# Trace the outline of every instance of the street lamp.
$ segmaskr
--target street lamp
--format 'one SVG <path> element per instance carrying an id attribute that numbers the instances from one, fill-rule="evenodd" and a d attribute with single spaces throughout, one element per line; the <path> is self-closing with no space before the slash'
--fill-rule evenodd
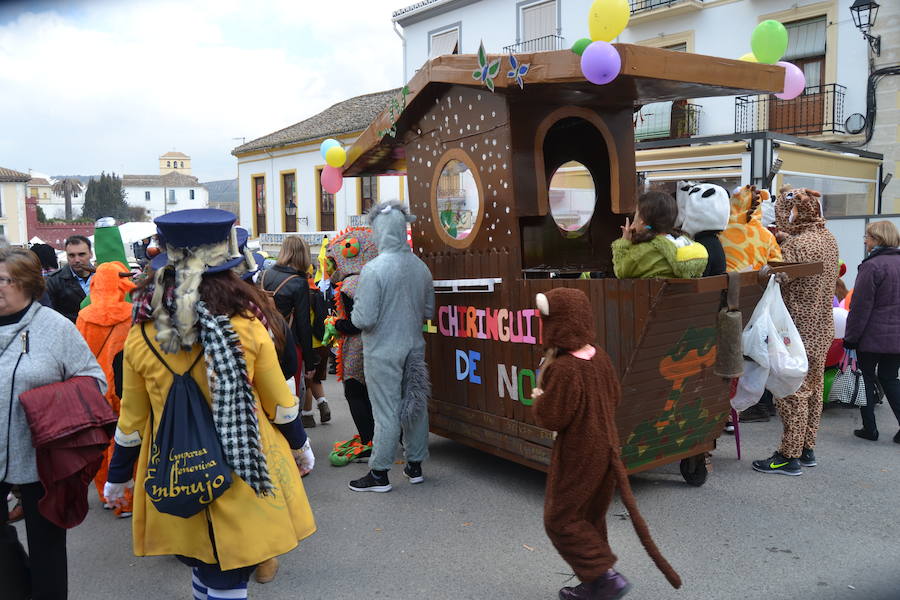
<path id="1" fill-rule="evenodd" d="M 868 33 L 874 25 L 876 20 L 879 4 L 871 0 L 855 0 L 850 9 L 855 26 L 860 30 L 872 49 L 876 56 L 880 56 L 881 40 L 881 36 L 873 36 Z"/>

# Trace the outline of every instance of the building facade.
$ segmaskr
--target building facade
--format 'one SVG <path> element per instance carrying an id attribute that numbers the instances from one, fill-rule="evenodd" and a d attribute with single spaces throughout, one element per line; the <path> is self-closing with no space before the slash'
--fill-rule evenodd
<path id="1" fill-rule="evenodd" d="M 790 41 L 784 58 L 804 70 L 807 86 L 802 96 L 788 102 L 771 96 L 732 96 L 646 103 L 636 109 L 633 117 L 637 176 L 643 187 L 673 191 L 678 179 L 705 180 L 728 187 L 751 183 L 776 189 L 784 184 L 823 191 L 825 214 L 840 243 L 842 255 L 850 268 L 846 281 L 851 286 L 863 254 L 862 231 L 868 222 L 882 217 L 900 221 L 894 197 L 882 191 L 885 169 L 894 170 L 894 162 L 882 162 L 882 153 L 895 153 L 899 121 L 891 121 L 900 111 L 896 77 L 884 80 L 879 88 L 878 119 L 882 131 L 867 145 L 867 83 L 870 67 L 870 47 L 855 25 L 850 10 L 853 0 L 799 0 L 788 3 L 778 0 L 630 0 L 631 18 L 627 28 L 613 41 L 733 59 L 749 52 L 752 29 L 761 21 L 772 18 L 786 24 Z M 404 40 L 404 73 L 407 80 L 427 61 L 442 54 L 474 54 L 482 42 L 487 52 L 520 54 L 570 48 L 575 41 L 588 35 L 586 18 L 593 0 L 424 0 L 393 13 L 394 24 L 401 27 Z M 876 25 L 882 26 L 882 60 L 896 65 L 897 2 L 890 8 L 882 6 Z"/>
<path id="2" fill-rule="evenodd" d="M 122 187 L 126 195 L 126 202 L 133 206 L 144 206 L 151 220 L 169 212 L 185 209 L 204 208 L 208 207 L 208 191 L 195 176 L 172 172 L 160 175 L 122 175 Z"/>
<path id="3" fill-rule="evenodd" d="M 0 236 L 4 236 L 9 243 L 15 245 L 22 245 L 28 242 L 26 223 L 26 211 L 25 207 L 26 193 L 26 185 L 32 178 L 30 174 L 20 172 L 10 169 L 0 167 Z"/>
<path id="4" fill-rule="evenodd" d="M 161 175 L 174 172 L 186 175 L 191 175 L 191 160 L 189 156 L 183 153 L 175 151 L 171 151 L 164 154 L 159 157 L 159 170 Z"/>
<path id="5" fill-rule="evenodd" d="M 343 186 L 336 194 L 328 194 L 320 184 L 321 173 L 326 165 L 320 153 L 320 145 L 327 138 L 337 139 L 346 147 L 350 146 L 378 113 L 385 109 L 398 89 L 359 96 L 341 102 L 312 117 L 288 127 L 238 146 L 231 152 L 238 160 L 238 187 L 241 224 L 249 229 L 254 237 L 269 233 L 315 232 L 340 230 L 354 223 L 353 217 L 364 214 L 371 205 L 383 200 L 395 199 L 404 202 L 406 195 L 406 184 L 404 176 L 345 178 Z"/>

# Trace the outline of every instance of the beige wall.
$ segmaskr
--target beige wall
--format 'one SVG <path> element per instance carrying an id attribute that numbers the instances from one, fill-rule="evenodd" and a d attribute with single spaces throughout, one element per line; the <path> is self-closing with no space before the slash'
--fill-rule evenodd
<path id="1" fill-rule="evenodd" d="M 11 244 L 17 245 L 27 243 L 27 234 L 25 226 L 25 200 L 26 184 L 22 182 L 0 183 L 0 203 L 2 203 L 2 216 L 0 216 L 0 225 L 7 240 Z"/>
<path id="2" fill-rule="evenodd" d="M 162 175 L 171 172 L 177 172 L 182 174 L 191 175 L 191 158 L 180 158 L 160 157 L 159 162 L 160 174 Z M 183 162 L 184 166 L 172 167 L 174 166 L 167 166 L 167 162 L 170 162 L 179 165 Z"/>
<path id="3" fill-rule="evenodd" d="M 900 74 L 882 78 L 876 90 L 877 116 L 872 140 L 866 149 L 884 154 L 884 174 L 893 173 L 893 179 L 883 192 L 882 199 L 882 212 L 893 214 L 900 213 Z M 874 69 L 900 64 L 900 2 L 895 1 L 880 2 L 876 22 L 871 34 L 881 36 L 881 56 L 874 59 Z"/>

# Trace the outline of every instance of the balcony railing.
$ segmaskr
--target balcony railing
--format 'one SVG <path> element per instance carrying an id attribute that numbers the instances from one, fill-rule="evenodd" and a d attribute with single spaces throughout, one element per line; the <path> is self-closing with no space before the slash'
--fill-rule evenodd
<path id="1" fill-rule="evenodd" d="M 802 95 L 792 100 L 781 100 L 772 95 L 768 96 L 738 96 L 735 101 L 735 133 L 746 133 L 769 131 L 802 136 L 845 133 L 843 112 L 846 87 L 838 84 L 825 84 L 817 86 L 807 87 Z"/>
<path id="2" fill-rule="evenodd" d="M 633 14 L 658 8 L 669 7 L 683 2 L 686 0 L 630 0 L 630 4 L 631 14 Z M 697 0 L 701 2 L 704 0 Z"/>
<path id="3" fill-rule="evenodd" d="M 506 46 L 502 49 L 507 53 L 526 53 L 559 50 L 563 48 L 564 38 L 558 35 L 547 35 L 541 37 Z"/>
<path id="4" fill-rule="evenodd" d="M 634 116 L 634 135 L 636 141 L 657 140 L 687 138 L 697 134 L 699 130 L 699 120 L 702 106 L 679 101 L 677 102 L 662 102 L 645 105 Z"/>

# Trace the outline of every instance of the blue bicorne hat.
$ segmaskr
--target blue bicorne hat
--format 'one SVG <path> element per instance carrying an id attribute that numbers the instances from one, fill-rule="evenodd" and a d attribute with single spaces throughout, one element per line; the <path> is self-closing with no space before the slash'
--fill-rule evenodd
<path id="1" fill-rule="evenodd" d="M 217 264 L 206 265 L 205 272 L 210 273 L 220 272 L 237 267 L 243 262 L 249 262 L 244 251 L 249 234 L 246 229 L 233 226 L 237 218 L 232 212 L 219 209 L 205 208 L 207 209 L 187 209 L 168 213 L 154 220 L 162 246 L 168 249 L 194 248 L 216 244 L 228 243 L 230 256 L 225 260 Z M 168 252 L 162 252 L 151 260 L 151 268 L 160 269 L 171 263 Z M 256 265 L 247 264 L 247 269 Z"/>

